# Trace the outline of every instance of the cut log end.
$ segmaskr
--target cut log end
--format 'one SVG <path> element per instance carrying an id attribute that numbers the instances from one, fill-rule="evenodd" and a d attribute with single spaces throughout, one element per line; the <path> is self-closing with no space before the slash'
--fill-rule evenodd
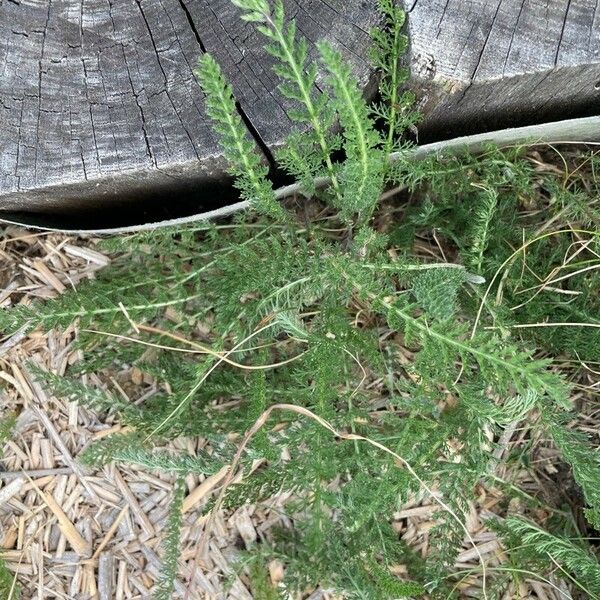
<path id="1" fill-rule="evenodd" d="M 112 209 L 130 203 L 151 207 L 168 196 L 171 206 L 177 201 L 179 214 L 221 204 L 215 185 L 225 178 L 226 164 L 204 111 L 202 94 L 193 72 L 203 52 L 212 52 L 233 84 L 242 118 L 268 158 L 294 127 L 289 117 L 290 103 L 277 93 L 278 81 L 272 70 L 274 59 L 264 51 L 264 39 L 240 19 L 239 10 L 228 0 L 55 0 L 45 3 L 32 0 L 0 0 L 0 211 L 47 211 L 52 212 Z M 600 0 L 552 0 L 542 3 L 529 0 L 406 0 L 410 46 L 411 87 L 417 92 L 424 119 L 419 129 L 419 142 L 498 128 L 596 114 L 600 96 Z M 362 0 L 286 0 L 287 16 L 295 20 L 300 34 L 307 38 L 313 58 L 317 40 L 327 40 L 343 52 L 368 93 L 373 91 L 373 72 L 368 62 L 369 30 L 380 21 L 376 2 Z"/>
<path id="2" fill-rule="evenodd" d="M 456 137 L 494 129 L 535 124 L 569 118 L 598 115 L 600 102 L 600 0 L 548 0 L 544 2 L 529 0 L 472 0 L 408 0 L 407 5 L 411 50 L 410 63 L 413 89 L 418 93 L 425 119 L 420 129 L 423 139 Z"/>

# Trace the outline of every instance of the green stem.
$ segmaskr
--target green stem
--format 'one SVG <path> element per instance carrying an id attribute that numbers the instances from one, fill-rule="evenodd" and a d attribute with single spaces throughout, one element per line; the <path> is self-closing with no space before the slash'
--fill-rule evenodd
<path id="1" fill-rule="evenodd" d="M 293 71 L 296 83 L 300 91 L 305 105 L 308 110 L 311 124 L 317 136 L 322 155 L 327 167 L 327 170 L 331 180 L 331 184 L 335 192 L 337 198 L 341 203 L 342 197 L 341 190 L 337 179 L 329 152 L 322 125 L 320 121 L 309 90 L 306 86 L 302 73 L 301 67 L 297 62 L 283 32 L 271 17 L 270 14 L 265 14 L 264 18 L 275 34 L 277 41 L 283 50 L 287 61 Z"/>
<path id="2" fill-rule="evenodd" d="M 392 61 L 391 78 L 392 95 L 390 98 L 390 113 L 388 127 L 388 133 L 385 153 L 389 161 L 389 155 L 392 151 L 394 134 L 396 129 L 398 93 L 398 64 L 399 58 L 398 47 L 400 36 L 400 29 L 397 24 L 394 27 L 394 49 Z"/>

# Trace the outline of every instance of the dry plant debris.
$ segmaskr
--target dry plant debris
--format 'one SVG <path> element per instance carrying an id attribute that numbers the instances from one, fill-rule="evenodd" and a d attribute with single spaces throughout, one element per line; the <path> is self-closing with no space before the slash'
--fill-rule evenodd
<path id="1" fill-rule="evenodd" d="M 25 600 L 46 598 L 116 600 L 150 598 L 160 567 L 160 546 L 173 479 L 120 464 L 90 472 L 76 461 L 79 453 L 91 442 L 119 430 L 120 426 L 73 403 L 49 396 L 33 378 L 27 364 L 34 362 L 60 374 L 79 358 L 72 345 L 78 328 L 72 327 L 61 333 L 16 333 L 0 341 L 0 376 L 3 380 L 1 414 L 18 414 L 13 436 L 4 444 L 0 475 L 0 549 L 10 571 L 15 574 Z M 220 489 L 226 470 L 206 478 L 186 477 L 187 493 L 183 503 L 184 518 L 180 575 L 175 587 L 175 597 L 183 599 L 192 571 L 197 598 L 242 600 L 253 599 L 246 575 L 231 568 L 240 549 L 268 536 L 273 525 L 290 525 L 282 509 L 288 497 L 282 493 L 263 504 L 242 507 L 234 512 L 218 511 L 198 568 L 193 569 L 193 560 L 208 519 L 202 510 L 210 496 Z M 94 249 L 96 241 L 55 234 L 31 233 L 10 226 L 4 230 L 0 244 L 2 290 L 0 300 L 2 308 L 58 294 L 110 263 L 110 258 Z M 466 540 L 455 567 L 465 575 L 456 588 L 462 598 L 480 597 L 483 583 L 479 561 L 484 557 L 488 569 L 502 569 L 508 560 L 496 535 L 486 527 L 486 518 L 506 513 L 501 489 L 480 487 L 466 525 L 475 547 Z M 396 533 L 423 556 L 430 550 L 428 535 L 439 507 L 430 496 L 415 497 L 392 516 Z M 546 494 L 545 488 L 553 485 L 555 451 L 542 446 L 539 453 L 548 482 L 516 467 L 509 475 L 503 465 L 501 476 L 533 496 Z M 565 581 L 552 577 L 544 581 L 525 575 L 519 589 L 513 589 L 511 597 L 556 600 L 573 597 Z M 153 381 L 143 381 L 136 368 L 126 368 L 112 380 L 123 393 L 142 384 L 153 385 Z M 507 430 L 496 458 L 523 443 L 524 434 L 514 429 Z M 276 560 L 267 565 L 270 579 L 275 586 L 283 579 L 283 566 Z M 321 588 L 305 593 L 308 600 L 335 600 L 335 596 Z M 584 427 L 597 436 L 596 413 L 590 410 L 584 418 Z M 175 442 L 191 452 L 204 441 L 186 440 Z M 401 563 L 393 568 L 398 575 L 407 570 Z M 519 513 L 514 501 L 508 510 Z"/>

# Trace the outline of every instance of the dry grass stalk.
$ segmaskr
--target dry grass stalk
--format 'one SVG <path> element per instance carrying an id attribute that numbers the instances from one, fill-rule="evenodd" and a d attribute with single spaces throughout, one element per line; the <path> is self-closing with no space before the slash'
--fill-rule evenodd
<path id="1" fill-rule="evenodd" d="M 173 480 L 167 476 L 146 473 L 131 467 L 112 467 L 86 474 L 77 461 L 78 454 L 90 441 L 120 430 L 120 426 L 71 403 L 48 397 L 30 375 L 26 364 L 30 360 L 61 374 L 78 356 L 72 345 L 76 330 L 72 328 L 62 333 L 43 334 L 20 331 L 0 341 L 0 375 L 5 383 L 4 409 L 20 413 L 14 438 L 5 445 L 0 484 L 0 546 L 10 569 L 18 575 L 25 600 L 54 597 L 140 600 L 149 597 L 160 566 L 160 546 Z M 233 587 L 225 593 L 224 581 L 231 576 L 231 564 L 237 554 L 239 542 L 268 538 L 273 525 L 290 525 L 281 508 L 288 496 L 282 494 L 259 506 L 245 508 L 230 516 L 214 510 L 210 522 L 201 514 L 208 497 L 224 487 L 225 469 L 201 482 L 190 477 L 190 491 L 184 501 L 182 539 L 183 550 L 180 577 L 176 586 L 176 597 L 182 598 L 192 577 L 199 598 L 252 599 L 251 587 L 244 574 L 233 578 Z M 35 298 L 49 298 L 93 274 L 111 260 L 95 248 L 94 239 L 85 242 L 65 236 L 27 233 L 9 226 L 0 242 L 3 261 L 0 267 L 0 308 L 28 302 Z M 507 563 L 495 536 L 486 528 L 485 521 L 502 505 L 502 494 L 497 488 L 481 488 L 480 498 L 468 520 L 468 532 L 477 550 L 466 541 L 457 568 L 476 571 L 480 555 L 491 569 Z M 432 515 L 440 508 L 433 499 L 423 496 L 412 498 L 392 518 L 399 537 L 421 553 L 428 552 Z M 554 578 L 546 582 L 530 578 L 510 590 L 508 597 L 536 597 L 557 600 L 569 592 L 564 583 Z M 545 484 L 529 472 L 497 473 L 536 497 Z M 512 451 L 528 441 L 525 433 L 514 426 L 502 441 L 502 452 Z M 133 399 L 141 380 L 132 369 L 114 375 Z M 481 595 L 481 571 L 461 583 L 460 595 L 465 598 Z M 209 529 L 211 537 L 192 576 L 192 566 L 199 539 L 205 539 Z M 275 585 L 284 577 L 284 566 L 275 562 L 269 564 L 269 577 Z M 308 598 L 335 599 L 328 589 L 307 590 Z M 439 257 L 439 249 L 423 244 L 423 251 Z M 586 427 L 597 432 L 596 421 L 590 416 Z M 403 350 L 402 358 L 410 362 L 410 351 Z M 402 574 L 405 565 L 394 565 L 394 570 Z M 521 507 L 513 504 L 509 510 L 519 512 Z M 243 474 L 236 474 L 232 482 L 239 481 Z"/>

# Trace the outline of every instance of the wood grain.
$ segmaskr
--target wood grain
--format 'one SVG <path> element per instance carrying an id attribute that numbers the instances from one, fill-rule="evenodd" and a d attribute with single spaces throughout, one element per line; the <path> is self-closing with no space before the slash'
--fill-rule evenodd
<path id="1" fill-rule="evenodd" d="M 205 115 L 202 95 L 193 72 L 199 57 L 206 51 L 214 54 L 232 83 L 245 124 L 262 149 L 266 161 L 294 127 L 289 118 L 290 103 L 276 92 L 278 81 L 271 68 L 274 60 L 263 49 L 264 40 L 240 16 L 229 0 L 0 0 L 0 211 L 81 211 L 98 207 L 115 215 L 112 224 L 119 224 L 120 207 L 132 205 L 149 207 L 147 221 L 219 208 L 218 187 L 223 183 L 226 164 Z M 600 90 L 600 0 L 405 0 L 411 44 L 408 60 L 412 76 L 410 85 L 417 93 L 425 119 L 419 129 L 419 142 L 598 113 Z M 379 21 L 375 0 L 285 0 L 287 13 L 310 43 L 311 56 L 315 54 L 314 43 L 325 38 L 340 49 L 352 65 L 367 94 L 374 90 L 374 75 L 368 63 L 369 29 Z M 162 205 L 175 209 L 162 215 Z M 99 216 L 89 212 L 89 221 Z"/>
<path id="2" fill-rule="evenodd" d="M 189 193 L 209 180 L 222 180 L 225 164 L 204 112 L 203 98 L 193 72 L 199 58 L 206 50 L 214 53 L 234 87 L 244 117 L 266 152 L 280 144 L 293 127 L 286 113 L 289 108 L 276 93 L 277 79 L 271 71 L 272 60 L 252 26 L 239 20 L 239 10 L 226 0 L 0 0 L 0 208 L 4 210 L 39 209 L 85 205 L 86 200 L 100 199 L 104 205 L 147 194 Z M 366 57 L 369 28 L 379 19 L 374 3 L 343 0 L 286 1 L 287 14 L 296 20 L 300 32 L 312 42 L 326 39 L 343 51 L 366 86 L 371 74 Z"/>
<path id="3" fill-rule="evenodd" d="M 422 131 L 429 137 L 448 137 L 507 127 L 539 123 L 563 118 L 598 114 L 600 95 L 600 0 L 406 0 L 411 41 L 411 68 L 414 88 L 418 91 L 426 118 Z"/>

